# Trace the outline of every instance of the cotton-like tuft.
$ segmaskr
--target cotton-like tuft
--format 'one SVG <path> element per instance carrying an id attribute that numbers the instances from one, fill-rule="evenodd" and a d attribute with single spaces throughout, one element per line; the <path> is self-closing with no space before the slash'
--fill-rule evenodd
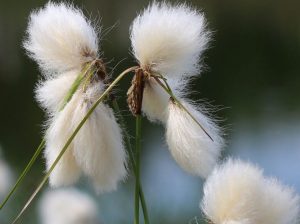
<path id="1" fill-rule="evenodd" d="M 64 100 L 73 83 L 81 71 L 77 70 L 73 70 L 68 72 L 64 73 L 57 77 L 53 77 L 47 80 L 43 81 L 41 81 L 38 85 L 35 90 L 36 98 L 39 103 L 43 109 L 45 109 L 50 115 L 55 113 L 61 109 Z"/>
<path id="2" fill-rule="evenodd" d="M 226 162 L 216 168 L 206 182 L 204 186 L 204 196 L 200 206 L 208 219 L 215 224 L 254 224 L 258 223 L 267 224 L 297 224 L 299 215 L 299 197 L 290 189 L 280 184 L 273 179 L 264 177 L 261 169 L 249 163 L 238 160 L 228 159 Z"/>
<path id="3" fill-rule="evenodd" d="M 125 149 L 123 145 L 122 133 L 120 128 L 111 109 L 107 105 L 100 103 L 82 127 L 59 162 L 50 176 L 50 184 L 53 186 L 64 186 L 72 184 L 76 182 L 80 176 L 81 171 L 91 179 L 97 192 L 111 191 L 117 189 L 117 183 L 128 175 L 125 167 L 127 159 Z M 104 85 L 101 81 L 91 85 L 85 90 L 82 88 L 77 91 L 65 108 L 54 117 L 46 136 L 47 143 L 45 153 L 48 169 L 53 163 L 63 146 L 94 103 L 97 98 L 103 93 Z"/>
<path id="4" fill-rule="evenodd" d="M 28 53 L 40 66 L 46 74 L 61 73 L 73 69 L 81 69 L 82 64 L 93 59 L 97 56 L 98 48 L 98 40 L 97 33 L 80 9 L 76 8 L 70 4 L 49 2 L 44 8 L 33 12 L 30 16 L 29 25 L 27 31 L 27 37 L 24 42 L 24 46 Z"/>
<path id="5" fill-rule="evenodd" d="M 204 186 L 204 197 L 201 206 L 204 213 L 214 224 L 225 224 L 234 221 L 238 223 L 247 223 L 251 224 L 258 223 L 256 213 L 257 206 L 260 206 L 259 202 L 262 195 L 263 183 L 263 177 L 262 170 L 248 163 L 237 160 L 230 160 L 216 168 L 208 178 Z"/>
<path id="6" fill-rule="evenodd" d="M 77 91 L 72 98 L 62 111 L 58 112 L 50 121 L 50 125 L 46 132 L 45 138 L 46 140 L 46 145 L 44 154 L 46 161 L 46 165 L 48 171 L 52 165 L 64 146 L 74 130 L 75 125 L 79 124 L 73 124 L 71 120 L 74 114 L 74 111 L 78 105 L 81 96 Z M 70 145 L 52 172 L 49 178 L 50 185 L 54 187 L 67 186 L 72 184 L 76 182 L 79 178 L 81 174 L 81 170 L 77 163 L 75 159 L 73 150 L 74 146 L 73 141 Z"/>
<path id="7" fill-rule="evenodd" d="M 160 73 L 164 76 L 169 77 L 193 76 L 198 74 L 200 70 L 199 61 L 203 52 L 207 47 L 210 37 L 210 33 L 206 27 L 206 21 L 203 14 L 189 7 L 185 4 L 180 4 L 173 6 L 171 4 L 154 2 L 139 15 L 137 17 L 133 22 L 130 35 L 133 53 L 136 58 L 142 67 Z"/>
<path id="8" fill-rule="evenodd" d="M 106 104 L 100 104 L 95 110 L 74 139 L 74 153 L 77 161 L 86 175 L 88 175 L 93 182 L 96 190 L 100 193 L 106 191 L 116 190 L 118 181 L 125 179 L 127 172 L 125 167 L 126 163 L 126 152 L 123 143 L 122 132 L 117 122 L 113 112 Z M 88 111 L 97 98 L 101 95 L 102 91 L 98 86 L 99 84 L 90 87 L 86 93 L 81 98 L 81 100 L 74 111 L 72 123 L 78 123 Z"/>
<path id="9" fill-rule="evenodd" d="M 169 103 L 168 112 L 168 118 L 166 124 L 166 138 L 169 149 L 173 157 L 182 168 L 192 174 L 200 176 L 204 178 L 208 176 L 216 164 L 220 156 L 223 145 L 223 140 L 220 129 L 216 125 L 213 120 L 208 117 L 202 112 L 200 107 L 197 107 L 187 101 L 181 100 L 181 102 L 194 117 L 203 127 L 213 139 L 213 142 L 200 127 L 191 117 L 190 115 L 175 103 Z"/>
<path id="10" fill-rule="evenodd" d="M 50 191 L 46 192 L 41 199 L 39 206 L 39 213 L 42 224 L 99 224 L 98 211 L 97 205 L 93 198 L 87 194 L 72 188 L 68 189 L 62 189 Z"/>
<path id="11" fill-rule="evenodd" d="M 277 180 L 272 178 L 267 178 L 265 181 L 264 193 L 264 197 L 262 197 L 264 200 L 264 206 L 261 217 L 259 220 L 259 223 L 274 224 L 295 224 L 299 223 L 300 219 L 300 199 L 293 189 L 283 185 Z"/>

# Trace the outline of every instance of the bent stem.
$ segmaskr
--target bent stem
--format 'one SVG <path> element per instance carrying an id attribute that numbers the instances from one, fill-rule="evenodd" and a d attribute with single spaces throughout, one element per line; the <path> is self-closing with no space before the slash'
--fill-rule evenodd
<path id="1" fill-rule="evenodd" d="M 17 181 L 11 190 L 5 198 L 0 207 L 0 209 L 2 209 L 13 194 L 21 183 L 24 178 L 30 170 L 36 160 L 42 151 L 42 150 L 45 145 L 45 139 L 43 139 L 35 152 L 33 156 L 21 174 L 17 180 Z"/>
<path id="2" fill-rule="evenodd" d="M 132 168 L 134 170 L 134 174 L 136 177 L 136 166 L 135 162 L 134 155 L 130 139 L 130 137 L 126 129 L 126 126 L 124 118 L 121 113 L 118 103 L 116 99 L 113 99 L 112 102 L 113 107 L 117 113 L 123 132 L 125 136 L 125 139 L 128 150 L 130 162 L 131 162 Z M 139 181 L 139 194 L 141 206 L 143 211 L 144 219 L 145 224 L 150 224 L 149 219 L 147 207 L 143 191 L 141 183 Z"/>
<path id="3" fill-rule="evenodd" d="M 108 87 L 92 106 L 84 117 L 80 122 L 72 134 L 69 138 L 57 157 L 45 175 L 41 182 L 33 193 L 28 200 L 20 212 L 11 224 L 15 224 L 24 213 L 31 203 L 36 196 L 43 187 L 47 181 L 50 175 L 65 152 L 68 148 L 72 141 L 75 137 L 81 128 L 99 104 L 99 103 L 103 101 L 104 99 L 112 89 L 125 75 L 132 71 L 136 69 L 138 67 L 132 67 L 122 72 Z"/>
<path id="4" fill-rule="evenodd" d="M 142 118 L 140 114 L 137 114 L 136 117 L 136 141 L 135 148 L 136 167 L 135 171 L 136 175 L 135 190 L 135 218 L 134 222 L 135 224 L 139 224 L 139 201 L 140 183 L 140 160 L 141 142 L 141 126 Z"/>

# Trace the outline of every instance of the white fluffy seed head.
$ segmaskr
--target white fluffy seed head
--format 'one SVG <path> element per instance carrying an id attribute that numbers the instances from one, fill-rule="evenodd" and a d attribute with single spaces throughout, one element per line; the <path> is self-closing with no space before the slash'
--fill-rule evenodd
<path id="1" fill-rule="evenodd" d="M 238 223 L 246 223 L 248 224 L 257 223 L 256 210 L 257 204 L 260 200 L 263 178 L 262 171 L 258 168 L 248 163 L 237 160 L 230 160 L 216 168 L 208 178 L 204 186 L 204 196 L 201 205 L 202 210 L 208 219 L 212 221 L 215 224 L 224 224 L 234 221 Z"/>
<path id="2" fill-rule="evenodd" d="M 56 113 L 54 117 L 50 119 L 49 124 L 49 128 L 47 129 L 45 138 L 46 140 L 46 145 L 45 149 L 44 154 L 46 160 L 46 164 L 47 170 L 49 170 L 74 130 L 74 126 L 79 124 L 73 124 L 70 120 L 74 114 L 74 111 L 80 102 L 81 96 L 77 91 L 72 98 L 62 111 Z M 70 145 L 52 172 L 49 179 L 50 185 L 54 187 L 67 186 L 75 183 L 79 178 L 81 174 L 81 170 L 77 163 L 75 159 L 73 149 L 75 145 L 72 141 Z"/>
<path id="3" fill-rule="evenodd" d="M 49 79 L 44 81 L 44 80 L 40 81 L 35 89 L 36 99 L 42 108 L 51 116 L 55 113 L 60 109 L 67 94 L 76 78 L 80 73 L 80 70 L 73 70 L 66 72 L 57 77 L 53 77 Z"/>
<path id="4" fill-rule="evenodd" d="M 127 158 L 123 142 L 121 130 L 111 109 L 107 105 L 100 103 L 85 123 L 77 134 L 67 150 L 53 171 L 50 176 L 50 184 L 55 187 L 60 186 L 64 186 L 72 184 L 77 181 L 82 171 L 85 174 L 91 179 L 97 192 L 111 191 L 116 189 L 118 182 L 127 176 L 126 165 Z M 45 154 L 48 170 L 51 166 L 66 142 L 98 97 L 103 93 L 104 85 L 101 81 L 91 85 L 85 90 L 82 88 L 78 89 L 64 109 L 56 114 L 50 121 L 50 125 L 46 135 L 46 145 Z"/>
<path id="5" fill-rule="evenodd" d="M 97 33 L 94 29 L 81 10 L 70 4 L 49 2 L 45 7 L 33 12 L 30 16 L 27 32 L 27 37 L 24 42 L 24 46 L 28 53 L 40 66 L 45 73 L 46 74 L 59 73 L 76 68 L 80 68 L 82 64 L 97 56 L 98 48 L 98 42 Z"/>
<path id="6" fill-rule="evenodd" d="M 180 101 L 193 116 L 203 127 L 213 139 L 213 142 L 192 118 L 189 114 L 176 104 L 172 102 L 169 103 L 168 112 L 168 117 L 166 125 L 166 138 L 169 149 L 173 157 L 182 168 L 192 174 L 200 176 L 204 178 L 207 177 L 214 167 L 219 159 L 224 142 L 220 130 L 213 120 L 206 116 L 202 111 L 200 107 L 197 107 L 186 101 L 181 99 Z"/>
<path id="7" fill-rule="evenodd" d="M 207 47 L 210 37 L 210 33 L 206 27 L 206 21 L 203 14 L 194 9 L 191 8 L 184 4 L 180 4 L 173 6 L 164 2 L 160 3 L 154 2 L 141 14 L 134 20 L 131 28 L 131 32 L 130 36 L 132 45 L 133 54 L 143 68 L 149 68 L 153 71 L 161 73 L 162 75 L 172 77 L 197 75 L 200 70 L 199 61 L 203 52 Z"/>
<path id="8" fill-rule="evenodd" d="M 200 206 L 208 219 L 215 224 L 254 224 L 258 223 L 267 224 L 297 224 L 299 215 L 299 197 L 294 194 L 292 190 L 280 184 L 272 179 L 264 177 L 261 169 L 249 163 L 238 160 L 227 159 L 227 161 L 215 169 L 212 174 L 207 180 L 204 186 L 204 196 Z"/>
<path id="9" fill-rule="evenodd" d="M 263 210 L 261 217 L 260 215 L 259 223 L 274 224 L 295 224 L 299 223 L 300 219 L 300 200 L 299 196 L 295 193 L 293 189 L 283 185 L 277 180 L 272 178 L 265 179 L 264 195 L 262 204 L 264 207 L 261 206 Z"/>
<path id="10" fill-rule="evenodd" d="M 51 191 L 46 192 L 43 196 L 40 202 L 39 207 L 39 212 L 42 224 L 97 224 L 99 223 L 97 215 L 98 211 L 97 205 L 95 201 L 88 195 L 80 191 L 70 188 L 72 189 L 62 189 Z"/>
<path id="11" fill-rule="evenodd" d="M 100 104 L 95 110 L 74 139 L 74 154 L 79 165 L 85 174 L 89 176 L 93 183 L 95 188 L 98 193 L 115 190 L 119 181 L 124 180 L 127 175 L 126 167 L 125 167 L 127 159 L 126 152 L 123 143 L 122 132 L 111 109 L 106 104 Z M 102 93 L 102 91 L 97 84 L 90 87 L 87 92 L 82 95 L 81 100 L 76 108 L 75 108 L 73 117 L 71 122 L 75 124 L 79 122 L 87 112 L 95 101 Z"/>

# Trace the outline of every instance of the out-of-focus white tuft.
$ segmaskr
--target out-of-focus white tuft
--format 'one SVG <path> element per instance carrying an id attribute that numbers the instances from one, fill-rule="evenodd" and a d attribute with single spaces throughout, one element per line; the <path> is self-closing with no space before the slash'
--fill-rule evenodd
<path id="1" fill-rule="evenodd" d="M 206 182 L 204 186 L 204 196 L 200 206 L 207 218 L 215 224 L 254 224 L 258 223 L 269 224 L 297 224 L 299 215 L 299 197 L 294 194 L 292 190 L 283 186 L 276 181 L 272 179 L 264 177 L 262 170 L 252 164 L 237 160 L 228 159 L 226 162 L 216 168 Z"/>
<path id="2" fill-rule="evenodd" d="M 6 163 L 4 161 L 0 160 L 0 196 L 1 196 L 5 195 L 8 191 L 12 183 L 12 173 L 10 169 Z"/>
<path id="3" fill-rule="evenodd" d="M 27 31 L 28 36 L 24 42 L 24 46 L 28 53 L 40 66 L 47 76 L 47 74 L 59 73 L 76 68 L 81 68 L 82 64 L 93 59 L 97 56 L 98 48 L 98 40 L 96 32 L 92 26 L 90 21 L 88 21 L 81 10 L 70 4 L 49 2 L 44 8 L 35 11 L 31 14 Z"/>
<path id="4" fill-rule="evenodd" d="M 10 187 L 11 187 L 13 179 L 13 175 L 11 170 L 7 163 L 2 159 L 1 152 L 1 145 L 0 148 L 0 198 L 1 198 L 8 192 Z"/>
<path id="5" fill-rule="evenodd" d="M 166 125 L 166 138 L 169 149 L 173 157 L 182 168 L 192 174 L 200 176 L 204 178 L 208 176 L 213 169 L 217 162 L 221 153 L 223 146 L 223 140 L 220 130 L 214 122 L 201 111 L 201 109 L 186 101 L 180 99 L 180 101 L 209 134 L 213 139 L 213 141 L 209 138 L 196 122 L 192 119 L 190 115 L 175 103 L 171 102 L 169 104 L 168 111 L 168 117 Z"/>
<path id="6" fill-rule="evenodd" d="M 89 195 L 75 189 L 71 188 L 72 189 L 62 189 L 50 191 L 46 192 L 43 196 L 39 204 L 39 211 L 41 222 L 43 224 L 100 224 L 97 216 L 98 210 L 96 202 Z"/>
<path id="7" fill-rule="evenodd" d="M 283 185 L 277 180 L 272 178 L 269 178 L 265 180 L 264 194 L 263 198 L 263 202 L 262 202 L 264 206 L 260 212 L 262 213 L 258 223 L 275 224 L 298 224 L 300 220 L 300 200 L 299 196 L 295 193 L 293 189 Z"/>
<path id="8" fill-rule="evenodd" d="M 77 70 L 74 70 L 67 72 L 60 75 L 61 76 L 51 78 L 47 80 L 40 82 L 37 86 L 35 90 L 36 96 L 37 101 L 38 101 L 42 108 L 44 108 L 50 115 L 58 111 L 61 107 L 64 99 L 76 78 L 79 74 L 81 72 Z"/>
<path id="9" fill-rule="evenodd" d="M 248 163 L 237 160 L 230 160 L 216 168 L 208 178 L 204 186 L 204 195 L 201 207 L 205 215 L 215 224 L 223 224 L 235 221 L 238 223 L 248 223 L 246 224 L 258 223 L 257 221 L 256 210 L 262 194 L 261 190 L 263 189 L 263 178 L 262 171 L 258 168 Z"/>
<path id="10" fill-rule="evenodd" d="M 100 103 L 74 139 L 74 153 L 77 161 L 85 173 L 90 177 L 94 184 L 96 190 L 100 193 L 106 191 L 116 190 L 118 181 L 125 179 L 127 172 L 125 167 L 127 158 L 125 149 L 123 145 L 122 132 L 116 120 L 112 110 L 107 105 Z M 95 101 L 102 93 L 103 89 L 100 88 L 98 83 L 89 88 L 87 92 L 82 96 L 80 101 L 74 112 L 72 123 L 76 124 L 80 121 L 90 108 Z"/>
<path id="11" fill-rule="evenodd" d="M 227 221 L 221 224 L 253 224 L 249 222 L 250 221 L 245 220 L 243 221 Z"/>
<path id="12" fill-rule="evenodd" d="M 153 71 L 158 72 L 167 77 L 192 76 L 197 75 L 200 71 L 199 61 L 203 52 L 207 47 L 210 37 L 210 33 L 206 27 L 206 21 L 204 15 L 196 10 L 191 8 L 184 4 L 180 4 L 173 6 L 164 2 L 160 3 L 154 2 L 141 14 L 134 20 L 131 29 L 131 40 L 133 53 L 136 58 L 144 69 L 150 68 Z"/>
<path id="13" fill-rule="evenodd" d="M 80 101 L 81 96 L 77 91 L 72 98 L 62 111 L 58 112 L 50 121 L 50 125 L 46 133 L 45 139 L 46 139 L 45 155 L 47 170 L 49 170 L 55 160 L 61 151 L 66 142 L 73 132 L 74 126 L 71 120 L 73 116 L 74 112 Z M 50 181 L 50 185 L 54 187 L 65 186 L 75 183 L 80 177 L 81 171 L 77 164 L 73 152 L 74 144 L 72 141 L 69 147 L 64 154 L 52 172 L 49 179 Z"/>

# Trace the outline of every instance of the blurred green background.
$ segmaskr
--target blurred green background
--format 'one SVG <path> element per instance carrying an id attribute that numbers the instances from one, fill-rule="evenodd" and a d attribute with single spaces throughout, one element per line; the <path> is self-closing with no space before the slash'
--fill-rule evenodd
<path id="1" fill-rule="evenodd" d="M 196 93 L 191 96 L 195 99 L 204 99 L 224 109 L 218 111 L 217 115 L 222 118 L 222 124 L 226 129 L 227 146 L 224 156 L 231 155 L 255 162 L 265 169 L 266 173 L 279 178 L 286 184 L 293 186 L 300 192 L 300 47 L 300 1 L 292 0 L 242 0 L 196 0 L 187 2 L 204 11 L 209 22 L 210 29 L 214 31 L 214 39 L 206 55 L 205 61 L 207 68 L 199 79 L 195 80 L 193 89 Z M 46 1 L 29 0 L 25 1 L 12 0 L 8 1 L 0 0 L 0 95 L 1 99 L 0 114 L 0 142 L 4 156 L 17 176 L 29 160 L 41 138 L 41 125 L 45 116 L 34 100 L 33 90 L 39 75 L 37 65 L 26 56 L 21 44 L 25 33 L 28 17 L 31 11 L 44 5 Z M 202 216 L 198 207 L 202 192 L 202 181 L 181 171 L 169 155 L 164 142 L 164 130 L 160 125 L 151 124 L 145 119 L 143 133 L 143 148 L 142 177 L 152 223 L 174 224 L 194 223 Z M 87 16 L 100 19 L 104 30 L 114 26 L 108 34 L 104 36 L 101 45 L 105 60 L 110 62 L 109 66 L 113 68 L 119 61 L 123 60 L 115 69 L 115 75 L 135 63 L 130 54 L 129 29 L 130 24 L 140 10 L 147 6 L 150 1 L 136 0 L 121 1 L 113 0 L 87 0 L 85 1 L 74 1 L 75 5 L 82 7 Z M 118 192 L 97 196 L 87 183 L 81 182 L 78 187 L 90 192 L 99 202 L 101 220 L 108 224 L 123 223 L 132 223 L 133 205 L 133 180 L 130 176 L 127 183 L 120 186 Z M 6 209 L 0 212 L 0 223 L 7 223 L 21 208 L 36 186 L 44 171 L 44 161 L 40 159 L 17 193 L 8 204 Z M 133 126 L 134 121 L 127 110 L 124 96 L 130 80 L 125 80 L 118 88 L 121 104 L 127 119 L 130 133 L 134 133 Z M 40 223 L 36 209 L 38 205 L 37 199 L 20 223 Z"/>

